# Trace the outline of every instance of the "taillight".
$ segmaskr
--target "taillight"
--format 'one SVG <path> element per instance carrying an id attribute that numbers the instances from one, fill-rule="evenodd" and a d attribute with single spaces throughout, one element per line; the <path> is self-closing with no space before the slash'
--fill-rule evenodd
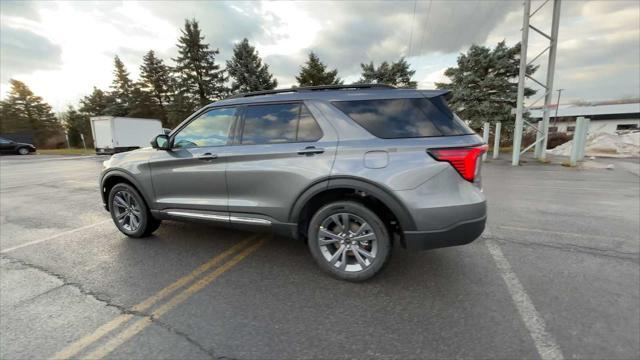
<path id="1" fill-rule="evenodd" d="M 439 161 L 447 161 L 458 171 L 463 178 L 473 183 L 479 169 L 480 156 L 488 149 L 487 145 L 480 145 L 480 146 L 456 148 L 449 148 L 429 149 L 428 152 L 433 158 Z"/>

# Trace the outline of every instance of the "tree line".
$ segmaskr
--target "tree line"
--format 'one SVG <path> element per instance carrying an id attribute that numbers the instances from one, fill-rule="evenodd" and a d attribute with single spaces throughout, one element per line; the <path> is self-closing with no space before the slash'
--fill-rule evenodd
<path id="1" fill-rule="evenodd" d="M 217 58 L 220 51 L 208 45 L 196 20 L 186 20 L 177 43 L 177 57 L 172 59 L 173 65 L 169 65 L 152 50 L 143 55 L 139 79 L 134 82 L 120 57 L 114 56 L 113 80 L 109 90 L 94 87 L 93 91 L 81 99 L 78 107 L 69 106 L 57 121 L 49 105 L 33 94 L 23 82 L 11 80 L 11 90 L 6 100 L 0 102 L 0 132 L 34 131 L 39 142 L 63 126 L 72 146 L 81 145 L 80 134 L 91 140 L 89 117 L 103 115 L 160 119 L 165 127 L 174 127 L 200 107 L 237 93 L 275 89 L 279 83 L 247 38 L 234 45 L 232 56 L 223 69 Z M 509 49 L 502 41 L 494 50 L 473 45 L 468 54 L 460 54 L 457 68 L 449 68 L 445 74 L 452 80 L 452 84 L 436 84 L 453 90 L 452 106 L 462 112 L 463 118 L 470 117 L 480 119 L 498 118 L 503 121 L 510 116 L 510 106 L 515 106 L 513 75 L 518 73 L 518 45 Z M 373 62 L 361 64 L 361 75 L 357 83 L 380 83 L 406 88 L 416 88 L 417 82 L 411 79 L 415 73 L 403 57 L 397 61 L 383 62 L 377 66 Z M 338 85 L 344 83 L 336 69 L 329 69 L 314 52 L 310 52 L 295 78 L 298 86 Z M 478 92 L 495 89 L 496 91 L 483 95 Z"/>

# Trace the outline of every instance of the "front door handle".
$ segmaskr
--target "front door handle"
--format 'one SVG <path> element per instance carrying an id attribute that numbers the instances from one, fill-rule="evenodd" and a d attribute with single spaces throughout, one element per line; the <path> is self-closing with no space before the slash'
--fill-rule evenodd
<path id="1" fill-rule="evenodd" d="M 199 156 L 198 157 L 199 160 L 212 160 L 217 158 L 218 157 L 217 154 L 205 153 Z"/>
<path id="2" fill-rule="evenodd" d="M 298 153 L 300 155 L 305 155 L 309 156 L 317 154 L 321 154 L 324 153 L 324 149 L 315 147 L 316 146 L 308 146 L 303 149 L 299 150 Z"/>

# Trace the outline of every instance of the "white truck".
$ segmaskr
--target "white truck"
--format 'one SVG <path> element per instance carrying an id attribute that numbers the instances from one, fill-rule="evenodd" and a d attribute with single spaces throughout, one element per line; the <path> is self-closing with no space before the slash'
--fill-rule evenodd
<path id="1" fill-rule="evenodd" d="M 161 120 L 152 119 L 120 117 L 106 116 L 90 117 L 91 128 L 96 154 L 113 154 L 119 152 L 128 151 L 149 146 L 152 138 L 163 133 Z"/>

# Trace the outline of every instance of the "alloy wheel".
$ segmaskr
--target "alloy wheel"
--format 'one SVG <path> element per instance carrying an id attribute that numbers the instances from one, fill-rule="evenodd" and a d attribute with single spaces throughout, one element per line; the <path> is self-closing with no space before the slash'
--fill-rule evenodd
<path id="1" fill-rule="evenodd" d="M 325 260 L 338 269 L 348 272 L 356 272 L 364 270 L 371 266 L 377 254 L 377 240 L 376 235 L 373 229 L 363 218 L 351 213 L 344 212 L 330 215 L 322 221 L 321 225 L 318 231 L 318 245 Z"/>
<path id="2" fill-rule="evenodd" d="M 129 191 L 118 191 L 113 197 L 113 206 L 115 218 L 123 229 L 130 232 L 134 232 L 138 230 L 142 221 L 142 213 L 139 205 L 134 196 Z"/>

